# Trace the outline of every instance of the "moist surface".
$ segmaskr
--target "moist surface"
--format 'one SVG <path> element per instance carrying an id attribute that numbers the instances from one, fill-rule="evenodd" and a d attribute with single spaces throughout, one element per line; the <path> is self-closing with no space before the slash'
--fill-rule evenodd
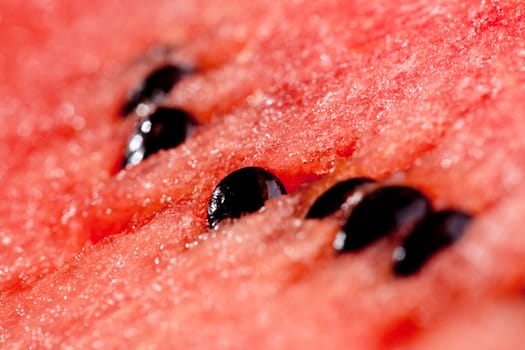
<path id="1" fill-rule="evenodd" d="M 523 188 L 525 141 L 521 134 L 525 130 L 524 5 L 513 1 L 438 1 L 430 5 L 422 1 L 322 1 L 242 2 L 184 1 L 78 3 L 29 1 L 24 7 L 1 3 L 0 94 L 0 149 L 5 156 L 0 168 L 0 272 L 1 304 L 6 316 L 0 322 L 0 341 L 9 347 L 132 347 L 145 346 L 193 348 L 318 348 L 494 348 L 495 339 L 482 338 L 497 333 L 498 349 L 516 348 L 525 322 L 522 290 L 525 273 L 525 244 L 521 229 L 525 207 Z M 358 253 L 336 256 L 331 245 L 340 224 L 335 220 L 302 220 L 313 201 L 336 181 L 358 176 L 417 187 L 430 197 L 436 209 L 455 207 L 475 216 L 463 240 L 432 258 L 420 272 L 408 278 L 394 278 L 391 269 L 392 240 L 384 239 Z M 196 74 L 184 77 L 165 98 L 164 105 L 183 109 L 194 115 L 200 125 L 190 139 L 178 146 L 113 175 L 136 120 L 118 116 L 127 95 L 151 70 L 168 62 L 196 67 Z M 212 230 L 206 228 L 207 203 L 216 184 L 235 169 L 253 165 L 269 169 L 279 177 L 290 194 L 269 201 L 263 210 Z"/>

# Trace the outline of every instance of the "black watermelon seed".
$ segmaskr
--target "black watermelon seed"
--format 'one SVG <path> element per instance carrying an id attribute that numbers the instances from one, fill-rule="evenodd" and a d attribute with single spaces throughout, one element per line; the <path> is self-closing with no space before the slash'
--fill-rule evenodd
<path id="1" fill-rule="evenodd" d="M 339 252 L 352 251 L 356 251 L 363 248 L 377 240 L 392 233 L 405 231 L 409 229 L 424 218 L 431 210 L 431 205 L 429 200 L 418 190 L 410 187 L 402 186 L 386 186 L 369 193 L 355 206 L 341 230 L 336 237 L 334 244 L 334 249 Z"/>
<path id="2" fill-rule="evenodd" d="M 147 102 L 157 103 L 161 101 L 162 99 L 185 74 L 189 73 L 189 70 L 175 65 L 165 65 L 153 71 L 146 77 L 142 83 L 132 90 L 128 97 L 126 102 L 122 108 L 121 113 L 123 115 L 127 115 L 134 111 L 140 103 L 149 103 Z"/>
<path id="3" fill-rule="evenodd" d="M 431 256 L 440 250 L 452 244 L 462 236 L 467 226 L 471 219 L 471 216 L 462 212 L 453 210 L 447 210 L 430 214 L 425 220 L 415 227 L 413 231 L 407 236 L 402 244 L 395 249 L 393 257 L 394 265 L 394 271 L 397 275 L 404 276 L 416 273 Z"/>
<path id="4" fill-rule="evenodd" d="M 352 194 L 360 187 L 366 184 L 373 183 L 374 180 L 362 177 L 350 179 L 337 183 L 320 196 L 312 205 L 306 216 L 307 219 L 315 218 L 320 219 L 328 216 L 339 210 Z"/>
<path id="5" fill-rule="evenodd" d="M 210 228 L 215 227 L 221 220 L 229 218 L 238 218 L 245 214 L 254 212 L 260 209 L 268 199 L 286 194 L 286 189 L 278 178 L 273 174 L 259 167 L 246 167 L 235 171 L 226 176 L 217 186 L 213 192 L 208 205 L 208 213 L 207 220 Z"/>
<path id="6" fill-rule="evenodd" d="M 142 120 L 137 126 L 129 140 L 124 157 L 123 166 L 129 166 L 138 164 L 149 156 L 159 151 L 176 147 L 187 139 L 192 134 L 197 123 L 190 114 L 180 109 L 172 108 L 158 108 L 155 112 Z"/>

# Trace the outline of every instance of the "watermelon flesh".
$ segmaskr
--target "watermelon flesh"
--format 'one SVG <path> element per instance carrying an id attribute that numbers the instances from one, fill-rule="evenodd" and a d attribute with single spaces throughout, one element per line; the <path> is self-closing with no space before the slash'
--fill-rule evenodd
<path id="1" fill-rule="evenodd" d="M 84 347 L 299 348 L 517 348 L 525 321 L 523 293 L 525 246 L 521 233 L 525 144 L 520 132 L 525 129 L 523 4 L 509 1 L 439 1 L 429 5 L 424 2 L 342 1 L 228 4 L 209 1 L 148 3 L 136 0 L 133 7 L 118 1 L 83 4 L 29 2 L 25 7 L 2 3 L 0 64 L 3 80 L 0 86 L 1 117 L 5 127 L 0 131 L 0 146 L 6 158 L 0 166 L 3 200 L 0 206 L 1 302 L 5 317 L 0 322 L 0 341 L 7 347 Z M 336 256 L 330 246 L 339 224 L 332 219 L 303 221 L 304 215 L 318 195 L 339 180 L 360 176 L 415 186 L 429 195 L 437 208 L 454 207 L 473 213 L 475 218 L 462 241 L 432 258 L 418 274 L 408 278 L 395 278 L 391 271 L 391 254 L 395 243 L 385 239 L 359 253 Z M 129 90 L 153 68 L 168 60 L 190 64 L 199 72 L 179 82 L 163 103 L 190 111 L 203 124 L 193 137 L 177 148 L 157 154 L 136 166 L 112 175 L 135 121 L 116 116 Z M 215 185 L 228 173 L 243 166 L 260 166 L 273 171 L 282 180 L 291 195 L 268 201 L 264 210 L 211 230 L 205 229 L 207 202 Z"/>

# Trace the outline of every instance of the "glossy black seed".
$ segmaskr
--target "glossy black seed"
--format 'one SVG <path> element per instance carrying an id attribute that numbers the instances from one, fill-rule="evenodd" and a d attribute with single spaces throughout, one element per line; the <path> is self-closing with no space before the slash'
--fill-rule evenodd
<path id="1" fill-rule="evenodd" d="M 217 186 L 213 192 L 208 205 L 208 214 L 207 218 L 209 226 L 213 228 L 222 220 L 228 218 L 238 218 L 245 214 L 254 212 L 260 209 L 268 199 L 286 194 L 286 189 L 278 178 L 273 174 L 259 167 L 246 167 L 235 171 L 224 178 Z"/>
<path id="2" fill-rule="evenodd" d="M 444 248 L 450 245 L 461 237 L 471 219 L 469 215 L 459 211 L 449 210 L 432 213 L 422 222 L 408 235 L 402 244 L 395 249 L 393 257 L 394 265 L 394 272 L 398 275 L 409 275 L 417 272 L 432 255 Z"/>
<path id="3" fill-rule="evenodd" d="M 431 211 L 431 205 L 428 199 L 418 190 L 410 187 L 402 186 L 386 186 L 369 193 L 355 206 L 341 230 L 336 237 L 334 244 L 335 250 L 339 252 L 354 251 L 361 249 L 381 238 L 392 233 L 399 232 L 407 230 L 425 217 Z"/>
<path id="4" fill-rule="evenodd" d="M 174 108 L 158 108 L 155 112 L 140 122 L 130 137 L 124 157 L 123 166 L 136 165 L 149 156 L 161 150 L 169 149 L 177 146 L 186 140 L 192 134 L 197 123 L 192 116 L 182 110 Z"/>
<path id="5" fill-rule="evenodd" d="M 366 184 L 372 183 L 375 181 L 369 178 L 357 177 L 359 178 L 354 178 L 340 182 L 333 186 L 318 198 L 311 207 L 306 216 L 306 218 L 323 218 L 332 214 L 341 208 L 343 204 L 347 201 L 349 197 L 353 195 L 358 188 Z"/>
<path id="6" fill-rule="evenodd" d="M 132 91 L 129 95 L 126 102 L 122 108 L 121 113 L 123 115 L 127 115 L 134 111 L 140 103 L 149 103 L 147 102 L 157 103 L 161 101 L 162 99 L 182 77 L 185 74 L 189 73 L 189 70 L 178 66 L 170 65 L 165 65 L 153 71 L 145 78 L 143 82 L 134 89 Z"/>

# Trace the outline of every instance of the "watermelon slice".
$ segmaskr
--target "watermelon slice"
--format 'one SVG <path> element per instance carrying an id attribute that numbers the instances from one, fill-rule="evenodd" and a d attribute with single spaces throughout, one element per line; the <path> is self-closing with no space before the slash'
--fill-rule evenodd
<path id="1" fill-rule="evenodd" d="M 101 348 L 280 349 L 284 348 L 419 349 L 519 349 L 524 322 L 525 240 L 520 229 L 524 212 L 525 131 L 525 5 L 520 2 L 475 0 L 401 1 L 266 1 L 94 1 L 82 3 L 30 0 L 22 6 L 13 2 L 0 4 L 0 119 L 0 147 L 5 159 L 0 165 L 0 302 L 4 315 L 0 320 L 1 348 Z M 363 228 L 348 224 L 366 199 L 384 188 L 411 188 L 429 203 L 419 216 L 406 215 L 358 249 L 348 249 L 337 240 L 372 232 L 373 220 Z M 195 121 L 183 140 L 125 165 L 134 135 L 146 141 L 151 125 L 139 132 L 137 126 L 159 110 L 182 111 Z M 229 195 L 229 175 L 242 168 L 256 169 L 263 204 L 246 211 L 243 203 L 239 215 L 228 214 L 217 224 L 206 216 Z M 457 234 L 407 274 L 394 267 L 413 243 L 446 232 Z M 374 179 L 344 195 L 335 212 L 319 218 L 306 218 L 317 201 L 335 184 L 358 178 Z M 166 65 L 184 70 L 165 87 L 146 90 L 152 73 Z M 431 220 L 450 210 L 472 219 L 457 232 Z M 374 216 L 384 208 L 375 201 L 367 212 Z M 398 213 L 397 207 L 388 207 L 385 215 Z"/>

